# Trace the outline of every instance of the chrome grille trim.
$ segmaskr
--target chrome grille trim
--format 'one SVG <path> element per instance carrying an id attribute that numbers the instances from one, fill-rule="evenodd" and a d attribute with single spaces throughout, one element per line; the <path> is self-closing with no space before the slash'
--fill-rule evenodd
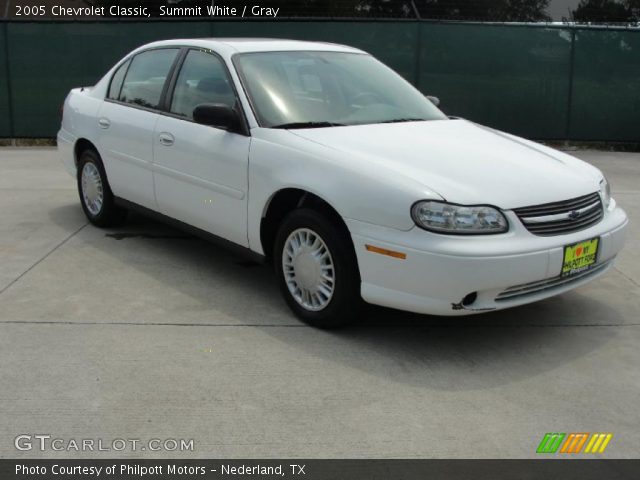
<path id="1" fill-rule="evenodd" d="M 520 298 L 567 285 L 600 272 L 611 264 L 610 260 L 578 274 L 566 277 L 556 277 L 552 278 L 509 287 L 499 294 L 495 299 L 496 302 L 512 300 Z"/>
<path id="2" fill-rule="evenodd" d="M 522 221 L 527 224 L 548 222 L 560 220 L 564 220 L 568 218 L 568 214 L 564 213 L 558 213 L 560 214 L 547 215 L 535 217 L 523 217 Z M 600 204 L 597 200 L 596 202 L 590 204 L 583 208 L 574 209 L 581 214 L 583 214 L 600 206 Z"/>
<path id="3" fill-rule="evenodd" d="M 578 231 L 589 227 L 599 222 L 603 217 L 604 213 L 600 194 L 596 192 L 591 194 L 565 201 L 551 203 L 535 206 L 514 209 L 514 213 L 518 216 L 527 230 L 536 235 L 545 236 L 558 235 Z"/>

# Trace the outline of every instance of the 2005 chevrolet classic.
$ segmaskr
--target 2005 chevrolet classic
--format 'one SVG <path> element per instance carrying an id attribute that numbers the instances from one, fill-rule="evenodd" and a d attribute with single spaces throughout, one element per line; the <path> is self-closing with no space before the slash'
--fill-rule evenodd
<path id="1" fill-rule="evenodd" d="M 333 327 L 352 319 L 362 299 L 370 303 L 427 314 L 460 315 L 501 309 L 539 300 L 576 288 L 606 272 L 622 247 L 627 216 L 610 195 L 609 183 L 599 170 L 571 156 L 523 139 L 461 119 L 448 118 L 436 107 L 437 99 L 425 96 L 383 64 L 361 50 L 332 44 L 276 40 L 242 39 L 165 40 L 138 48 L 115 65 L 94 87 L 73 89 L 65 101 L 58 146 L 66 168 L 76 177 L 83 210 L 92 223 L 103 228 L 122 222 L 128 209 L 140 209 L 273 262 L 281 289 L 289 306 L 302 320 L 319 327 Z"/>

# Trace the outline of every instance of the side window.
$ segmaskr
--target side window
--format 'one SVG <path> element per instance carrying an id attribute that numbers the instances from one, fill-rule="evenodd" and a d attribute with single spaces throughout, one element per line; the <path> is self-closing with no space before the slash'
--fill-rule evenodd
<path id="1" fill-rule="evenodd" d="M 119 99 L 120 101 L 137 105 L 149 108 L 159 108 L 161 96 L 165 81 L 178 52 L 178 49 L 159 49 L 144 52 L 135 56 L 132 60 L 123 83 Z"/>
<path id="2" fill-rule="evenodd" d="M 193 119 L 193 112 L 196 106 L 205 103 L 225 104 L 233 108 L 236 101 L 235 94 L 223 63 L 220 59 L 213 55 L 199 50 L 190 50 L 186 57 L 176 82 L 170 109 L 171 112 L 189 119 Z"/>
<path id="3" fill-rule="evenodd" d="M 117 100 L 119 97 L 124 78 L 125 73 L 127 72 L 127 68 L 130 63 L 130 59 L 121 65 L 116 71 L 112 77 L 111 83 L 109 88 L 108 97 L 110 99 Z"/>

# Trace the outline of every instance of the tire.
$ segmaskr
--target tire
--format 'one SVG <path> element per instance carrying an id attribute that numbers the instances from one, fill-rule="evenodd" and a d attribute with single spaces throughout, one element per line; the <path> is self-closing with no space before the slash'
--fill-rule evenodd
<path id="1" fill-rule="evenodd" d="M 327 329 L 340 327 L 353 322 L 358 319 L 361 310 L 362 302 L 360 295 L 360 278 L 354 250 L 348 233 L 327 215 L 318 211 L 304 208 L 295 210 L 283 219 L 276 236 L 274 248 L 273 259 L 280 289 L 289 307 L 305 323 L 318 328 Z"/>
<path id="2" fill-rule="evenodd" d="M 115 204 L 114 196 L 109 185 L 103 164 L 99 155 L 95 150 L 87 149 L 80 154 L 77 167 L 77 185 L 81 204 L 84 212 L 90 222 L 99 227 L 110 227 L 120 225 L 126 219 L 127 211 Z"/>

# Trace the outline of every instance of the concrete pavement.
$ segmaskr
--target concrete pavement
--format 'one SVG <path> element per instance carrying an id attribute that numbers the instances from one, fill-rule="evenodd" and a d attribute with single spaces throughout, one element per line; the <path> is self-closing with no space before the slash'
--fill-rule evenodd
<path id="1" fill-rule="evenodd" d="M 614 196 L 632 218 L 627 245 L 610 274 L 572 293 L 513 310 L 467 318 L 426 317 L 372 307 L 361 324 L 339 332 L 323 332 L 302 325 L 288 312 L 268 268 L 247 263 L 216 247 L 135 214 L 122 228 L 105 231 L 88 225 L 78 203 L 74 180 L 64 172 L 53 149 L 1 148 L 0 153 L 0 411 L 0 458 L 176 457 L 181 458 L 244 457 L 375 457 L 530 458 L 545 432 L 613 432 L 606 458 L 638 457 L 640 443 L 640 154 L 579 151 L 574 154 L 600 167 L 610 177 Z M 13 438 L 21 434 L 47 434 L 64 439 L 194 439 L 193 452 L 148 452 L 96 453 L 16 451 Z"/>

